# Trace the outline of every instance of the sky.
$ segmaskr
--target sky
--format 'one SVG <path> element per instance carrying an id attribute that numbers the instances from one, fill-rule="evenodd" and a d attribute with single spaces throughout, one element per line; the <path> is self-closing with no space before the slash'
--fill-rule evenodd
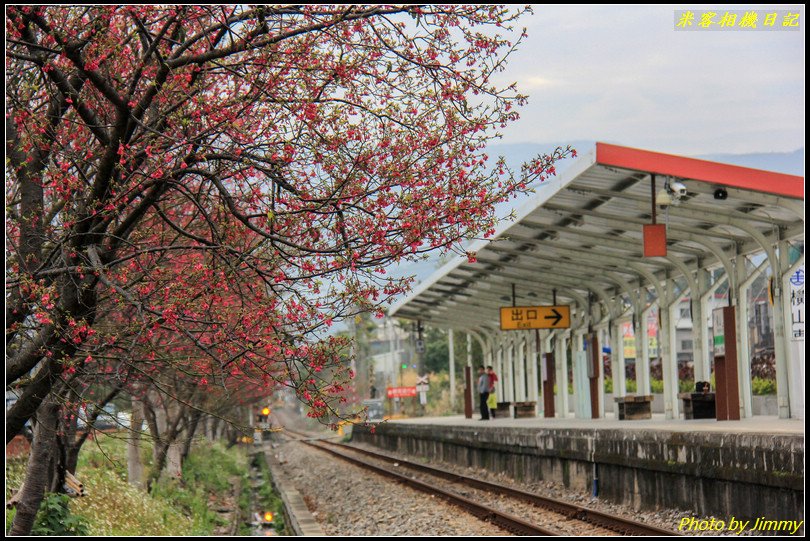
<path id="1" fill-rule="evenodd" d="M 675 9 L 714 9 L 722 14 L 725 8 L 714 6 L 534 6 L 534 13 L 520 20 L 529 36 L 512 58 L 500 82 L 517 82 L 520 91 L 529 96 L 529 104 L 521 110 L 521 119 L 503 130 L 503 143 L 554 143 L 578 140 L 598 140 L 677 154 L 694 155 L 717 153 L 790 152 L 804 146 L 805 86 L 804 7 L 792 5 L 800 15 L 800 31 L 675 31 Z M 760 4 L 742 5 L 733 9 L 767 11 L 790 10 L 791 4 L 769 9 Z"/>
<path id="2" fill-rule="evenodd" d="M 490 147 L 494 154 L 505 155 L 513 166 L 539 151 L 547 152 L 557 145 L 573 143 L 582 150 L 593 140 L 668 153 L 699 157 L 801 175 L 803 153 L 771 159 L 762 153 L 787 153 L 805 147 L 805 56 L 804 7 L 794 5 L 741 4 L 728 9 L 767 11 L 777 10 L 799 12 L 800 31 L 675 31 L 675 11 L 684 9 L 726 11 L 718 5 L 642 6 L 533 6 L 534 13 L 524 16 L 519 23 L 527 28 L 528 37 L 513 55 L 497 83 L 517 83 L 519 91 L 529 97 L 529 103 L 520 110 L 521 119 L 502 130 L 503 139 Z M 435 253 L 426 261 L 403 264 L 392 275 L 413 275 L 423 281 L 441 265 Z M 499 206 L 499 217 L 519 206 L 523 199 Z"/>

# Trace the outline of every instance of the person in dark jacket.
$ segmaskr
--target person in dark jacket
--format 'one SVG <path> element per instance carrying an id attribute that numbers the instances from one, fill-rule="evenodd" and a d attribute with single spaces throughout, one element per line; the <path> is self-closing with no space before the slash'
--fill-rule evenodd
<path id="1" fill-rule="evenodd" d="M 481 420 L 489 420 L 489 411 L 487 401 L 490 390 L 490 379 L 484 367 L 482 365 L 478 370 L 479 377 L 477 384 L 477 389 L 479 393 L 479 404 L 481 415 Z"/>

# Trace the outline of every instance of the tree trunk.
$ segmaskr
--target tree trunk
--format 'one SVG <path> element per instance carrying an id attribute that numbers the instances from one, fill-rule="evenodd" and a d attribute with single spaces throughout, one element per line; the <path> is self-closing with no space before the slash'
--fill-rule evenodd
<path id="1" fill-rule="evenodd" d="M 186 435 L 182 446 L 181 455 L 181 461 L 184 461 L 188 457 L 193 439 L 202 416 L 202 413 L 198 410 L 193 410 L 190 415 L 190 419 L 186 431 Z"/>
<path id="2" fill-rule="evenodd" d="M 45 492 L 46 487 L 50 484 L 50 471 L 52 467 L 52 458 L 55 452 L 59 405 L 51 394 L 42 404 L 37 412 L 37 422 L 24 484 L 10 534 L 15 535 L 30 535 L 39 508 Z"/>
<path id="3" fill-rule="evenodd" d="M 133 398 L 131 402 L 132 406 L 132 416 L 130 428 L 130 433 L 127 446 L 128 483 L 140 489 L 144 489 L 143 468 L 143 464 L 141 458 L 141 431 L 144 418 L 142 406 L 140 402 Z"/>
<path id="4" fill-rule="evenodd" d="M 59 427 L 54 441 L 55 445 L 55 452 L 52 461 L 52 465 L 51 482 L 48 491 L 56 493 L 59 492 L 64 492 L 63 487 L 65 480 L 65 475 L 67 471 L 74 473 L 78 459 L 80 445 L 75 444 L 77 428 L 76 418 L 66 424 L 63 419 L 57 426 Z"/>
<path id="5" fill-rule="evenodd" d="M 160 431 L 159 431 L 155 412 L 151 402 L 147 398 L 140 402 L 146 424 L 153 442 L 153 460 L 155 457 L 155 448 L 160 436 Z"/>
<path id="6" fill-rule="evenodd" d="M 155 425 L 156 431 L 152 434 L 155 439 L 153 451 L 153 463 L 156 467 L 160 462 L 160 467 L 158 471 L 163 468 L 162 462 L 165 458 L 165 453 L 168 446 L 168 441 L 166 441 L 167 431 L 167 413 L 164 401 L 161 397 L 157 397 L 157 400 L 152 400 Z"/>
<path id="7" fill-rule="evenodd" d="M 168 446 L 166 457 L 165 473 L 171 478 L 176 479 L 180 479 L 182 476 L 182 454 L 183 444 L 178 441 L 172 441 Z"/>
<path id="8" fill-rule="evenodd" d="M 168 446 L 161 441 L 154 441 L 153 454 L 155 452 L 154 461 L 147 480 L 146 485 L 147 491 L 150 491 L 155 482 L 159 479 L 161 473 L 165 465 L 168 451 Z"/>
<path id="9" fill-rule="evenodd" d="M 153 409 L 153 423 L 146 415 L 154 441 L 154 447 L 153 451 L 154 459 L 153 467 L 147 481 L 147 490 L 151 490 L 153 483 L 159 479 L 162 472 L 168 466 L 172 470 L 168 473 L 174 477 L 180 477 L 181 461 L 180 457 L 182 446 L 178 441 L 178 437 L 184 429 L 183 423 L 185 412 L 184 408 L 172 402 L 167 405 L 163 404 Z"/>
<path id="10" fill-rule="evenodd" d="M 165 466 L 167 475 L 171 478 L 178 479 L 182 476 L 182 457 L 183 445 L 182 434 L 186 433 L 190 427 L 187 418 L 187 407 L 181 405 L 175 401 L 171 401 L 166 408 L 166 427 L 163 437 L 168 446 Z"/>

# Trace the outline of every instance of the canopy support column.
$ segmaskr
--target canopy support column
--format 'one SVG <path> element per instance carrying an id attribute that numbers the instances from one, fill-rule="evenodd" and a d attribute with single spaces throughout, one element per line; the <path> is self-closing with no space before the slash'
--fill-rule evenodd
<path id="1" fill-rule="evenodd" d="M 565 333 L 559 333 L 555 339 L 555 343 L 554 354 L 555 358 L 557 394 L 555 406 L 559 417 L 564 418 L 569 417 L 568 406 L 569 402 L 568 387 L 567 337 Z"/>
<path id="2" fill-rule="evenodd" d="M 676 294 L 674 280 L 668 280 L 666 285 L 667 293 L 665 301 L 659 308 L 661 324 L 659 329 L 664 389 L 664 406 L 666 419 L 679 419 L 678 390 L 678 373 L 676 347 L 676 316 L 675 311 L 679 309 L 678 304 L 679 295 Z"/>
<path id="3" fill-rule="evenodd" d="M 637 387 L 639 394 L 647 395 L 651 394 L 650 373 L 650 363 L 649 340 L 648 320 L 650 312 L 653 307 L 652 303 L 650 306 L 640 312 L 637 321 L 637 326 L 634 331 L 634 335 L 636 355 L 636 369 Z"/>
<path id="4" fill-rule="evenodd" d="M 736 258 L 737 270 L 737 290 L 734 296 L 737 303 L 737 348 L 739 383 L 739 390 L 741 399 L 740 412 L 741 418 L 753 417 L 752 401 L 750 325 L 750 305 L 748 297 L 748 290 L 756 279 L 767 266 L 767 260 L 749 274 L 746 269 L 746 257 L 741 255 Z"/>
<path id="5" fill-rule="evenodd" d="M 626 371 L 623 342 L 621 330 L 622 325 L 619 321 L 613 320 L 609 327 L 609 341 L 611 352 L 611 366 L 613 385 L 613 397 L 623 397 L 627 395 L 626 380 Z M 618 403 L 614 399 L 613 410 L 617 420 L 619 417 Z"/>
<path id="6" fill-rule="evenodd" d="M 536 328 L 532 334 L 531 332 L 527 340 L 531 344 L 528 360 L 529 368 L 528 372 L 529 384 L 529 401 L 533 401 L 538 405 L 535 409 L 535 415 L 539 412 L 538 372 L 539 360 L 541 353 L 541 346 L 540 331 Z"/>

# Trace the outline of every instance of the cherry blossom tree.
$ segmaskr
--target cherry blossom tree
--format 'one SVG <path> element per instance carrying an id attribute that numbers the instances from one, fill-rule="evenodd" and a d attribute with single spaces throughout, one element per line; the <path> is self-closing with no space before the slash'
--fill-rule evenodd
<path id="1" fill-rule="evenodd" d="M 147 388 L 172 370 L 183 383 L 231 399 L 243 389 L 271 391 L 277 385 L 292 386 L 317 416 L 330 412 L 352 374 L 337 361 L 344 341 L 326 336 L 332 323 L 381 306 L 408 288 L 408 280 L 387 277 L 389 266 L 437 250 L 461 250 L 465 239 L 492 235 L 496 221 L 493 208 L 553 172 L 553 165 L 568 149 L 535 159 L 516 176 L 500 160 L 490 164 L 484 147 L 516 114 L 525 97 L 494 82 L 523 35 L 513 27 L 524 10 L 500 6 L 238 6 L 14 6 L 7 8 L 7 160 L 6 382 L 20 397 L 6 414 L 7 442 L 34 416 L 56 422 L 51 412 L 71 396 L 64 386 L 82 376 L 83 385 L 101 382 L 110 371 L 128 376 L 124 389 Z M 30 475 L 14 525 L 14 533 L 28 532 L 47 480 Z M 35 438 L 36 456 L 48 456 L 52 448 Z"/>

